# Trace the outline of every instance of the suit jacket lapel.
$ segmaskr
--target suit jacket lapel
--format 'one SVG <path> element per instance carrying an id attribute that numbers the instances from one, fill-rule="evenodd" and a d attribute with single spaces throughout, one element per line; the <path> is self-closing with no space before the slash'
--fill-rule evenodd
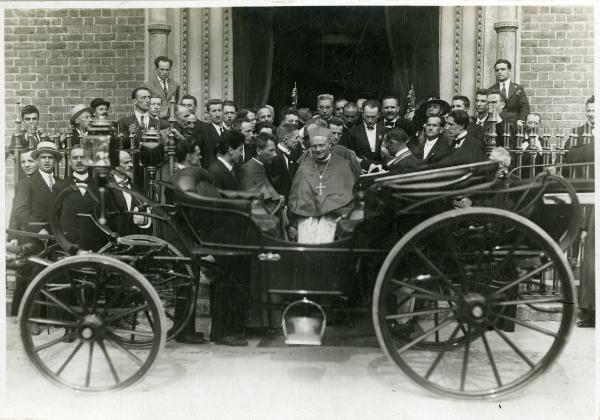
<path id="1" fill-rule="evenodd" d="M 51 193 L 51 191 L 41 174 L 40 171 L 36 171 L 36 172 L 32 177 L 32 181 L 34 185 L 41 193 L 46 194 Z"/>

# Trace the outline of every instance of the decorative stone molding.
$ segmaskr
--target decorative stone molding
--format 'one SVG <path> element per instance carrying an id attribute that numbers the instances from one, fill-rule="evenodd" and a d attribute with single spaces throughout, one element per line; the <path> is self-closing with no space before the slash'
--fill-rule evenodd
<path id="1" fill-rule="evenodd" d="M 516 32 L 516 31 L 519 27 L 519 23 L 516 21 L 499 21 L 501 22 L 496 22 L 494 25 L 494 29 L 498 32 Z"/>
<path id="2" fill-rule="evenodd" d="M 180 52 L 181 62 L 181 87 L 182 91 L 180 95 L 187 94 L 188 90 L 188 25 L 188 16 L 189 10 L 185 8 L 181 10 L 181 48 Z"/>
<path id="3" fill-rule="evenodd" d="M 483 87 L 483 78 L 484 44 L 485 29 L 484 20 L 484 10 L 482 6 L 478 6 L 477 9 L 477 32 L 476 37 L 477 41 L 476 52 L 476 87 L 478 88 Z"/>
<path id="4" fill-rule="evenodd" d="M 149 23 L 147 27 L 149 34 L 153 35 L 155 34 L 159 34 L 168 35 L 171 31 L 171 25 L 163 23 Z"/>
<path id="5" fill-rule="evenodd" d="M 229 99 L 229 88 L 230 74 L 229 70 L 230 62 L 230 42 L 229 35 L 231 24 L 231 8 L 224 8 L 223 13 L 223 49 L 222 54 L 223 62 L 222 60 L 223 70 L 223 99 Z"/>
<path id="6" fill-rule="evenodd" d="M 202 80 L 203 84 L 202 91 L 202 95 L 203 103 L 206 103 L 209 99 L 209 55 L 210 50 L 209 43 L 209 30 L 210 8 L 202 8 L 202 30 L 203 28 L 202 37 Z"/>
<path id="7" fill-rule="evenodd" d="M 454 95 L 460 94 L 461 66 L 461 60 L 462 38 L 463 8 L 459 6 L 455 6 L 455 20 L 454 43 L 454 78 L 453 87 Z"/>

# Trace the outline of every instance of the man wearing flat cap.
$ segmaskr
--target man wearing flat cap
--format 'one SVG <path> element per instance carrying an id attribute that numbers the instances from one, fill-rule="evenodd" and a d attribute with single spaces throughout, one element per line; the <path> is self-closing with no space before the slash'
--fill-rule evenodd
<path id="1" fill-rule="evenodd" d="M 91 110 L 86 105 L 82 104 L 78 104 L 72 108 L 70 115 L 70 123 L 73 128 L 72 133 L 71 145 L 79 144 L 84 135 L 86 135 L 88 130 L 88 124 L 92 121 Z"/>
<path id="2" fill-rule="evenodd" d="M 98 120 L 108 120 L 108 111 L 110 107 L 110 102 L 106 101 L 102 98 L 96 98 L 91 101 L 90 106 L 90 111 L 93 119 Z"/>
<path id="3" fill-rule="evenodd" d="M 299 166 L 291 186 L 288 204 L 289 209 L 296 219 L 297 225 L 298 242 L 309 243 L 323 243 L 333 241 L 338 217 L 350 211 L 353 198 L 353 188 L 356 180 L 349 162 L 345 159 L 331 153 L 331 145 L 330 140 L 331 132 L 328 128 L 318 127 L 309 128 L 310 144 L 310 152 Z"/>

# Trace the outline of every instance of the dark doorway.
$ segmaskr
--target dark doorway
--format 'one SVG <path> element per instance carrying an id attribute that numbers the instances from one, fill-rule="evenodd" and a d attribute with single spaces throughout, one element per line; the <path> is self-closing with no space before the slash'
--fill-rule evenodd
<path id="1" fill-rule="evenodd" d="M 234 95 L 241 106 L 255 106 L 268 103 L 280 109 L 291 104 L 292 88 L 296 82 L 299 95 L 298 106 L 316 107 L 317 94 L 326 93 L 352 100 L 362 97 L 380 99 L 384 96 L 393 95 L 405 98 L 412 83 L 419 99 L 439 92 L 439 7 L 404 7 L 294 7 L 233 9 L 234 37 Z"/>

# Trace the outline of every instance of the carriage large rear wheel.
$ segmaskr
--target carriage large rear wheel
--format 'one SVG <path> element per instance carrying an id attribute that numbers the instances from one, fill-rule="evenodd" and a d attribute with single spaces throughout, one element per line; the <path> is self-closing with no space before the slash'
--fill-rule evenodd
<path id="1" fill-rule="evenodd" d="M 142 379 L 150 370 L 165 342 L 165 316 L 158 295 L 148 281 L 132 267 L 113 258 L 92 254 L 66 258 L 51 265 L 37 275 L 27 289 L 19 313 L 19 327 L 24 350 L 35 368 L 52 382 L 78 391 L 93 392 L 125 388 Z M 150 345 L 142 349 L 129 349 L 123 346 L 122 340 L 131 333 L 122 323 L 133 314 L 147 319 L 147 329 L 137 331 Z M 42 334 L 36 334 L 34 326 L 42 327 Z"/>
<path id="2" fill-rule="evenodd" d="M 576 299 L 572 272 L 564 254 L 552 238 L 534 223 L 514 213 L 492 208 L 455 209 L 435 216 L 412 228 L 390 251 L 380 270 L 374 292 L 373 307 L 373 320 L 380 345 L 387 355 L 413 380 L 427 389 L 445 396 L 464 398 L 495 398 L 514 391 L 528 384 L 544 372 L 560 354 L 573 325 Z M 561 285 L 557 295 L 532 294 L 531 285 L 542 285 L 548 275 Z M 544 312 L 534 310 L 538 307 L 560 307 L 560 311 L 549 318 Z"/>
<path id="3" fill-rule="evenodd" d="M 137 234 L 123 237 L 121 242 L 108 244 L 99 251 L 100 254 L 118 256 L 138 257 L 129 263 L 142 274 L 152 285 L 158 294 L 165 312 L 166 319 L 167 341 L 174 339 L 184 328 L 190 320 L 195 305 L 196 287 L 193 277 L 193 272 L 190 264 L 176 260 L 184 257 L 180 250 L 165 240 L 153 236 Z M 147 340 L 142 336 L 135 336 L 135 331 L 144 321 L 143 317 L 132 317 L 127 320 L 132 333 L 124 343 L 126 346 L 141 347 L 151 344 L 151 340 Z"/>

